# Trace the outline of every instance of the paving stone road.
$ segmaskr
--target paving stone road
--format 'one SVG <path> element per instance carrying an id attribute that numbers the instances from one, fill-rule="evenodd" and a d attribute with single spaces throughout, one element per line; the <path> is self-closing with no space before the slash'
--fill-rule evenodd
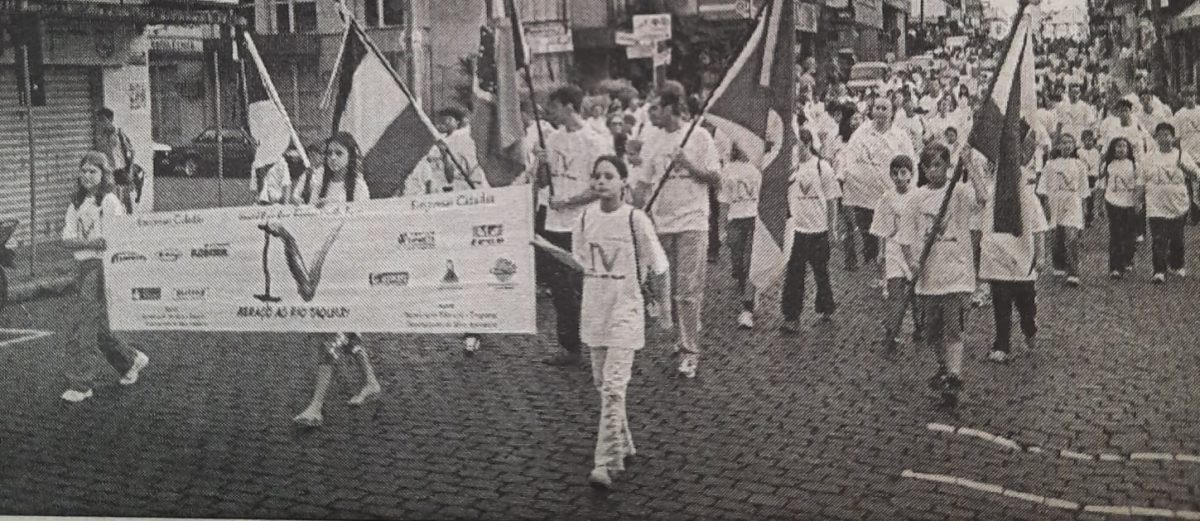
<path id="1" fill-rule="evenodd" d="M 1200 277 L 1150 286 L 1148 243 L 1140 249 L 1137 276 L 1113 283 L 1105 275 L 1101 251 L 1107 230 L 1095 227 L 1086 233 L 1083 288 L 1069 289 L 1046 278 L 1040 283 L 1041 349 L 1002 367 L 983 362 L 991 337 L 990 308 L 973 312 L 969 319 L 966 397 L 956 415 L 937 410 L 924 382 L 933 370 L 933 354 L 908 346 L 894 359 L 881 356 L 877 348 L 878 290 L 866 286 L 867 273 L 846 274 L 832 263 L 839 310 L 833 325 L 811 326 L 812 311 L 799 337 L 779 336 L 776 297 L 768 296 L 752 334 L 734 330 L 736 311 L 726 265 L 711 269 L 704 356 L 695 381 L 674 378 L 667 342 L 652 343 L 638 358 L 629 392 L 629 418 L 639 454 L 614 493 L 596 493 L 587 486 L 599 403 L 587 370 L 554 370 L 537 362 L 554 348 L 550 337 L 488 337 L 481 355 L 464 360 L 456 338 L 369 335 L 387 395 L 379 403 L 357 410 L 344 405 L 358 386 L 353 367 L 341 367 L 322 430 L 299 432 L 289 420 L 306 402 L 311 383 L 311 353 L 306 335 L 173 333 L 127 335 L 153 361 L 136 387 L 100 387 L 93 399 L 71 407 L 60 401 L 63 334 L 0 348 L 0 513 L 38 515 L 440 519 L 1105 519 L 1100 515 L 1056 509 L 969 489 L 901 478 L 902 470 L 947 474 L 1082 503 L 1200 510 L 1200 464 L 1183 462 L 1084 462 L 1004 449 L 972 438 L 929 432 L 927 422 L 967 426 L 1041 445 L 1090 453 L 1200 453 Z M 6 310 L 3 326 L 63 331 L 68 300 L 60 296 Z M 1199 268 L 1200 228 L 1187 229 L 1192 267 Z M 541 331 L 553 331 L 549 300 L 539 301 Z"/>

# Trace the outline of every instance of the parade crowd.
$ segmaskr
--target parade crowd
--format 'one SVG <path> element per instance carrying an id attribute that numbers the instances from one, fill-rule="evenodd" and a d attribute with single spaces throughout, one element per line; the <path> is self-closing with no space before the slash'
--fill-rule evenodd
<path id="1" fill-rule="evenodd" d="M 1184 227 L 1193 205 L 1200 150 L 1200 110 L 1190 89 L 1174 110 L 1135 78 L 1135 92 L 1121 92 L 1104 68 L 1076 52 L 1056 51 L 1039 71 L 1038 110 L 1021 150 L 1020 235 L 994 232 L 995 167 L 967 143 L 992 74 L 983 48 L 940 53 L 929 67 L 898 67 L 870 86 L 848 85 L 848 72 L 818 65 L 811 57 L 797 64 L 795 131 L 799 141 L 788 189 L 790 250 L 778 303 L 766 303 L 749 279 L 763 169 L 731 138 L 703 117 L 704 92 L 689 94 L 680 82 L 667 81 L 646 94 L 618 81 L 590 95 L 574 84 L 556 88 L 537 105 L 526 99 L 528 169 L 520 181 L 538 186 L 537 230 L 560 254 L 538 249 L 538 279 L 555 309 L 558 352 L 544 362 L 566 368 L 582 365 L 586 346 L 602 405 L 591 483 L 608 488 L 636 452 L 625 415 L 625 396 L 636 352 L 645 346 L 647 320 L 674 332 L 679 377 L 691 380 L 702 370 L 706 272 L 726 249 L 739 294 L 733 313 L 742 329 L 759 327 L 764 308 L 778 307 L 780 333 L 797 334 L 806 303 L 810 269 L 815 287 L 813 311 L 818 324 L 834 320 L 839 313 L 878 315 L 880 349 L 895 353 L 908 339 L 934 347 L 939 362 L 929 386 L 954 403 L 964 386 L 963 333 L 966 308 L 989 306 L 994 310 L 995 337 L 986 360 L 1010 362 L 1013 307 L 1027 350 L 1037 347 L 1037 282 L 1043 264 L 1065 286 L 1129 277 L 1159 284 L 1185 276 Z M 80 263 L 77 326 L 70 342 L 71 367 L 98 350 L 122 376 L 120 384 L 135 384 L 149 357 L 125 347 L 106 329 L 101 262 L 105 217 L 126 213 L 112 175 L 125 163 L 118 145 L 82 156 L 75 199 L 66 211 L 63 238 Z M 326 205 L 370 198 L 360 148 L 351 134 L 338 133 L 325 140 L 319 164 L 293 178 L 286 167 L 271 166 L 258 174 L 259 203 Z M 486 188 L 465 112 L 448 107 L 433 114 L 442 138 L 406 180 L 396 197 Z M 312 402 L 294 421 L 309 428 L 319 426 L 335 362 L 346 356 L 360 368 L 364 385 L 349 403 L 358 406 L 382 395 L 369 348 L 356 332 L 324 336 L 316 345 L 318 364 Z M 835 248 L 841 248 L 842 268 L 880 292 L 876 309 L 839 309 L 828 273 Z M 1108 273 L 1081 272 L 1080 237 L 1088 233 L 1108 234 Z M 63 400 L 76 402 L 88 399 L 99 376 L 72 371 Z M 1135 272 L 1136 251 L 1149 242 L 1152 270 Z M 467 333 L 462 342 L 467 355 L 486 348 L 480 335 Z M 952 190 L 943 220 L 935 222 L 947 190 Z M 922 264 L 922 248 L 932 236 L 932 248 Z"/>

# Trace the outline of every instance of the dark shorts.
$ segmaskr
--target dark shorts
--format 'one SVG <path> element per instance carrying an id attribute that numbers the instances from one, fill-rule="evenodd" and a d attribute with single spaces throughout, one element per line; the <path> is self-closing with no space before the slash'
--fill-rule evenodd
<path id="1" fill-rule="evenodd" d="M 956 343 L 962 341 L 965 324 L 965 315 L 966 305 L 971 295 L 967 293 L 952 293 L 943 295 L 917 295 L 917 301 L 923 314 L 924 328 L 924 334 L 927 341 L 933 343 Z"/>

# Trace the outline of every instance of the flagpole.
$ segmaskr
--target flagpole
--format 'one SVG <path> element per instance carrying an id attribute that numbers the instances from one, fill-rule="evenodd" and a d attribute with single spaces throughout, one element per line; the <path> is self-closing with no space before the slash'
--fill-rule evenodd
<path id="1" fill-rule="evenodd" d="M 470 178 L 466 170 L 449 148 L 434 125 L 403 81 L 398 73 L 369 37 L 358 25 L 352 14 L 348 12 L 344 3 L 339 2 L 339 9 L 342 15 L 347 21 L 349 26 L 381 63 L 394 80 L 402 92 L 413 106 L 423 124 L 432 131 L 434 136 L 438 136 L 437 145 L 444 151 L 451 162 L 462 175 L 470 189 L 475 189 L 476 185 Z"/>
<path id="2" fill-rule="evenodd" d="M 956 186 L 965 176 L 966 170 L 958 167 L 964 159 L 961 153 L 954 167 L 955 175 L 950 180 L 933 223 L 932 232 L 925 239 L 921 255 L 919 259 L 917 269 L 913 275 L 913 280 L 908 290 L 908 298 L 904 299 L 901 311 L 893 316 L 889 331 L 898 331 L 910 304 L 916 299 L 916 287 L 925 269 L 934 244 L 940 234 L 939 232 L 949 208 L 949 204 Z M 1006 55 L 1014 40 L 1027 6 L 1037 0 L 1021 0 L 1016 16 L 1012 25 L 1004 47 Z M 998 68 L 997 73 L 993 75 L 986 96 L 982 99 L 987 100 L 991 99 L 1000 76 Z M 1001 69 L 1004 65 L 1003 60 L 999 65 Z M 1014 74 L 1020 74 L 1019 70 Z"/>
<path id="3" fill-rule="evenodd" d="M 546 145 L 539 108 L 536 101 L 536 96 L 531 69 L 532 69 L 532 52 L 527 60 L 525 54 L 528 48 L 522 31 L 521 46 L 522 58 L 525 80 L 529 93 L 531 107 L 535 121 L 535 127 L 540 148 L 545 149 Z M 512 20 L 514 37 L 521 27 L 519 13 L 516 8 L 516 0 L 507 0 L 504 7 L 510 10 L 509 16 Z M 549 179 L 549 164 L 539 163 L 537 177 L 534 181 L 535 188 L 541 178 Z M 548 182 L 552 194 L 553 196 L 553 186 Z"/>
<path id="4" fill-rule="evenodd" d="M 688 129 L 679 145 L 678 149 L 683 150 L 698 124 L 706 113 L 714 95 L 719 89 L 712 89 L 706 96 L 700 114 L 696 114 L 690 124 Z M 648 214 L 668 179 L 671 172 L 675 169 L 676 163 L 673 158 L 663 175 L 657 184 L 651 196 L 647 201 L 643 209 Z M 767 8 L 772 3 L 768 1 L 763 3 L 759 10 L 754 27 L 762 21 L 762 17 L 765 15 Z M 686 103 L 686 100 L 680 100 L 680 103 Z M 722 76 L 722 83 L 726 79 Z M 730 72 L 727 70 L 726 75 Z"/>

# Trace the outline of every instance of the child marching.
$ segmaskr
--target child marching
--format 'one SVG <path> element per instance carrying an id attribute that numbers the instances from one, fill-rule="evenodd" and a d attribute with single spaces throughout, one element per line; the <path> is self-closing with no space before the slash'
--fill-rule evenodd
<path id="1" fill-rule="evenodd" d="M 790 180 L 788 197 L 793 239 L 784 279 L 781 306 L 783 321 L 781 331 L 788 334 L 798 333 L 798 320 L 804 306 L 806 271 L 811 266 L 817 287 L 815 307 L 819 322 L 829 322 L 835 306 L 828 270 L 830 252 L 829 232 L 836 221 L 836 199 L 841 193 L 832 167 L 813 153 L 812 134 L 808 129 L 799 129 L 798 137 L 797 165 Z"/>
<path id="2" fill-rule="evenodd" d="M 1188 183 L 1197 178 L 1200 171 L 1191 155 L 1177 147 L 1174 126 L 1166 122 L 1156 125 L 1154 137 L 1156 142 L 1154 150 L 1147 152 L 1139 172 L 1138 183 L 1144 192 L 1145 210 L 1151 229 L 1152 241 L 1153 283 L 1164 283 L 1168 271 L 1181 278 L 1186 275 L 1184 256 L 1184 229 L 1185 219 L 1190 207 Z"/>
<path id="3" fill-rule="evenodd" d="M 1109 235 L 1108 264 L 1111 278 L 1115 280 L 1120 278 L 1133 267 L 1138 232 L 1137 219 L 1141 202 L 1140 189 L 1137 185 L 1138 177 L 1138 166 L 1132 151 L 1134 147 L 1127 139 L 1119 137 L 1112 140 L 1106 150 L 1098 181 L 1104 200 L 1109 223 Z"/>
<path id="4" fill-rule="evenodd" d="M 902 249 L 894 240 L 906 218 L 911 196 L 915 169 L 911 157 L 901 155 L 892 160 L 890 167 L 891 177 L 895 185 L 895 191 L 887 193 L 876 208 L 870 232 L 881 240 L 884 253 L 884 263 L 886 303 L 883 319 L 884 335 L 882 342 L 886 351 L 891 352 L 896 350 L 900 341 L 899 331 L 892 329 L 902 324 L 904 309 L 910 303 L 912 275 Z M 918 310 L 913 305 L 914 338 L 920 338 L 921 328 Z"/>
<path id="5" fill-rule="evenodd" d="M 751 163 L 743 151 L 734 143 L 731 152 L 731 161 L 722 169 L 720 198 L 721 208 L 727 219 L 727 240 L 730 245 L 732 276 L 736 283 L 741 307 L 741 312 L 738 319 L 739 326 L 745 329 L 754 328 L 755 287 L 748 282 L 755 226 L 758 214 L 759 193 L 762 181 L 762 172 Z"/>
<path id="6" fill-rule="evenodd" d="M 593 468 L 588 479 L 595 488 L 610 489 L 615 477 L 624 470 L 627 458 L 636 454 L 625 410 L 626 389 L 630 380 L 635 353 L 645 345 L 645 308 L 648 303 L 642 286 L 648 284 L 659 308 L 669 310 L 670 298 L 667 257 L 646 214 L 623 202 L 623 190 L 628 174 L 627 166 L 615 156 L 604 156 L 595 161 L 590 187 L 600 199 L 581 212 L 573 233 L 573 254 L 584 270 L 580 339 L 590 350 L 594 384 L 601 397 L 601 409 Z M 660 327 L 670 327 L 670 314 L 664 313 L 657 318 Z"/>
<path id="7" fill-rule="evenodd" d="M 1037 194 L 1044 197 L 1050 226 L 1054 231 L 1053 256 L 1055 275 L 1066 275 L 1066 283 L 1070 286 L 1080 285 L 1079 270 L 1079 243 L 1084 224 L 1084 200 L 1089 193 L 1086 164 L 1078 158 L 1075 148 L 1075 140 L 1070 134 L 1060 134 L 1050 160 L 1046 164 L 1037 185 Z"/>

